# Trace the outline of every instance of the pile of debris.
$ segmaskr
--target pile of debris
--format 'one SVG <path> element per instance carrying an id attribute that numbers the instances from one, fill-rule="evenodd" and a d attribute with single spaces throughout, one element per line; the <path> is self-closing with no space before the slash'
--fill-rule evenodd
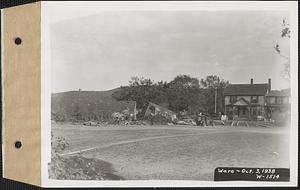
<path id="1" fill-rule="evenodd" d="M 166 116 L 159 113 L 158 113 L 154 115 L 151 115 L 147 116 L 147 120 L 151 122 L 149 123 L 152 125 L 167 125 L 171 123 L 172 123 L 172 119 L 170 117 L 166 117 Z"/>
<path id="2" fill-rule="evenodd" d="M 145 112 L 144 118 L 151 122 L 150 123 L 150 124 L 155 125 L 161 124 L 162 125 L 167 125 L 174 124 L 177 118 L 176 115 L 176 113 L 166 108 L 156 104 L 149 102 L 149 104 Z"/>
<path id="3" fill-rule="evenodd" d="M 130 110 L 127 106 L 127 108 L 121 111 L 113 112 L 107 121 L 84 121 L 82 125 L 91 126 L 101 126 L 122 125 L 178 125 L 199 126 L 203 126 L 214 125 L 214 119 L 205 114 L 199 113 L 201 114 L 189 114 L 185 111 L 179 113 L 178 118 L 176 113 L 160 105 L 151 102 L 150 101 L 144 114 L 140 115 L 139 119 L 136 118 L 137 113 L 144 113 L 141 111 L 136 110 L 138 109 Z"/>
<path id="4" fill-rule="evenodd" d="M 181 125 L 189 125 L 196 126 L 197 125 L 195 120 L 191 118 L 184 118 L 186 119 L 178 120 L 176 123 L 176 124 Z"/>
<path id="5" fill-rule="evenodd" d="M 112 119 L 112 124 L 124 125 L 128 125 L 130 122 L 131 121 L 133 120 L 133 116 L 126 111 L 128 110 L 125 110 L 121 112 L 114 112 L 112 115 L 113 121 Z"/>

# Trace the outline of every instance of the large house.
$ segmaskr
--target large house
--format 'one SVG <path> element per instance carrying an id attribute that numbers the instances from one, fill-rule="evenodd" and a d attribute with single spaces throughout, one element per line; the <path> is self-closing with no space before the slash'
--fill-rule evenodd
<path id="1" fill-rule="evenodd" d="M 268 83 L 262 83 L 254 84 L 252 78 L 249 84 L 231 84 L 227 86 L 224 90 L 224 95 L 225 113 L 230 119 L 237 118 L 243 120 L 252 120 L 263 119 L 263 118 L 279 120 L 287 116 L 290 112 L 290 89 L 287 89 L 279 91 L 275 90 L 271 90 L 271 79 L 268 79 Z"/>

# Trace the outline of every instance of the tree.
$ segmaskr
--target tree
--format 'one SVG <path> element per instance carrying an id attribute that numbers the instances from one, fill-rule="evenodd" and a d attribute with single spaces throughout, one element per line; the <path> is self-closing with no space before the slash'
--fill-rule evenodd
<path id="1" fill-rule="evenodd" d="M 284 67 L 283 76 L 285 79 L 290 80 L 290 57 L 282 52 L 280 47 L 279 44 L 276 44 L 274 47 L 275 50 L 277 54 L 286 60 L 285 64 L 284 62 Z M 290 25 L 285 21 L 287 20 L 283 19 L 282 24 L 281 36 L 282 38 L 286 38 L 290 39 Z"/>
<path id="2" fill-rule="evenodd" d="M 174 78 L 168 85 L 169 86 L 168 91 L 168 95 L 169 105 L 170 109 L 178 112 L 181 111 L 187 111 L 191 114 L 192 113 L 198 112 L 203 109 L 203 105 L 204 97 L 202 93 L 201 92 L 200 87 L 199 80 L 188 75 L 179 75 Z"/>
<path id="3" fill-rule="evenodd" d="M 150 79 L 146 79 L 148 78 L 133 76 L 135 77 L 131 77 L 131 80 L 129 82 L 129 86 L 150 86 L 154 84 L 154 82 Z"/>
<path id="4" fill-rule="evenodd" d="M 188 75 L 177 75 L 173 80 L 168 83 L 163 81 L 155 82 L 153 80 L 140 77 L 131 77 L 131 79 L 128 86 L 121 87 L 120 90 L 113 93 L 113 97 L 118 100 L 129 100 L 136 101 L 137 105 L 137 108 L 142 110 L 137 117 L 142 117 L 147 108 L 150 102 L 160 105 L 178 113 L 182 111 L 186 111 L 190 114 L 196 113 L 203 112 L 207 110 L 208 105 L 215 103 L 206 104 L 211 97 L 211 95 L 206 94 L 207 89 L 201 89 L 199 80 L 195 78 Z M 200 83 L 206 87 L 217 86 L 219 90 L 219 88 L 223 88 L 228 82 L 223 80 L 216 76 L 208 76 L 206 80 L 202 80 Z M 222 96 L 220 95 L 222 102 Z"/>
<path id="5" fill-rule="evenodd" d="M 175 86 L 179 88 L 198 88 L 200 87 L 199 80 L 196 78 L 194 78 L 188 75 L 179 75 L 175 77 L 170 83 L 171 86 Z"/>
<path id="6" fill-rule="evenodd" d="M 201 87 L 205 89 L 205 95 L 207 99 L 207 102 L 206 107 L 208 111 L 208 112 L 212 113 L 216 111 L 217 111 L 218 112 L 223 111 L 223 104 L 224 106 L 223 97 L 223 91 L 225 87 L 229 84 L 229 82 L 215 75 L 210 75 L 205 78 L 200 80 Z M 218 110 L 215 110 L 215 105 L 217 109 Z M 216 97 L 216 101 L 215 103 L 215 99 Z"/>
<path id="7" fill-rule="evenodd" d="M 190 112 L 188 113 L 196 112 L 203 108 L 204 97 L 200 88 L 199 80 L 188 75 L 180 75 L 173 78 L 175 79 L 168 83 L 167 82 L 161 81 L 155 83 L 151 79 L 147 79 L 142 77 L 131 77 L 131 79 L 128 86 L 123 87 L 118 91 L 113 94 L 113 97 L 118 100 L 132 100 L 137 102 L 137 108 L 142 110 L 138 116 L 142 116 L 146 110 L 149 102 L 153 102 L 176 112 L 185 110 Z"/>
<path id="8" fill-rule="evenodd" d="M 200 82 L 202 87 L 207 89 L 224 88 L 229 84 L 229 82 L 223 79 L 219 79 L 221 78 L 215 75 L 210 75 L 205 78 L 206 79 L 201 79 L 201 81 Z"/>
<path id="9" fill-rule="evenodd" d="M 118 100 L 127 100 L 136 101 L 137 108 L 143 110 L 136 116 L 138 117 L 142 117 L 147 108 L 148 105 L 150 101 L 151 102 L 158 104 L 163 105 L 167 102 L 168 102 L 166 89 L 167 87 L 166 83 L 162 82 L 163 81 L 156 83 L 155 84 L 153 80 L 142 77 L 131 77 L 131 79 L 128 86 L 123 87 L 118 91 L 114 93 L 113 92 L 113 97 Z"/>

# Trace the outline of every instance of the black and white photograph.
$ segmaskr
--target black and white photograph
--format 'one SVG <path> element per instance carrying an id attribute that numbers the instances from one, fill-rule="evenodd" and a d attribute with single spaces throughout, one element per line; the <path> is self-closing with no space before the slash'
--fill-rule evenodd
<path id="1" fill-rule="evenodd" d="M 133 3 L 135 8 L 130 9 L 130 3 L 95 3 L 72 2 L 68 3 L 50 2 L 45 7 L 45 21 L 44 42 L 47 56 L 43 60 L 51 72 L 47 75 L 49 79 L 49 116 L 51 120 L 47 139 L 51 140 L 51 147 L 47 164 L 47 180 L 61 181 L 126 181 L 147 180 L 202 181 L 206 182 L 225 181 L 246 181 L 260 184 L 266 182 L 291 182 L 291 170 L 295 172 L 295 161 L 291 161 L 297 152 L 293 147 L 292 133 L 298 133 L 298 128 L 294 124 L 292 108 L 295 103 L 295 68 L 292 64 L 292 40 L 296 35 L 289 10 L 266 9 L 228 9 L 219 10 L 208 3 L 209 10 L 205 10 L 200 2 L 187 4 L 193 8 L 187 8 L 179 3 L 151 3 Z M 63 7 L 67 3 L 70 8 Z"/>

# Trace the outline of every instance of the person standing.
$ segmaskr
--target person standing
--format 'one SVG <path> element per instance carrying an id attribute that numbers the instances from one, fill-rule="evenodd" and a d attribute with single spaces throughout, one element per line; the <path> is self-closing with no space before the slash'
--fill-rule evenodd
<path id="1" fill-rule="evenodd" d="M 197 117 L 196 122 L 197 126 L 201 126 L 202 124 L 202 113 L 200 112 Z"/>
<path id="2" fill-rule="evenodd" d="M 222 114 L 221 117 L 221 122 L 224 127 L 225 124 L 225 115 Z"/>

